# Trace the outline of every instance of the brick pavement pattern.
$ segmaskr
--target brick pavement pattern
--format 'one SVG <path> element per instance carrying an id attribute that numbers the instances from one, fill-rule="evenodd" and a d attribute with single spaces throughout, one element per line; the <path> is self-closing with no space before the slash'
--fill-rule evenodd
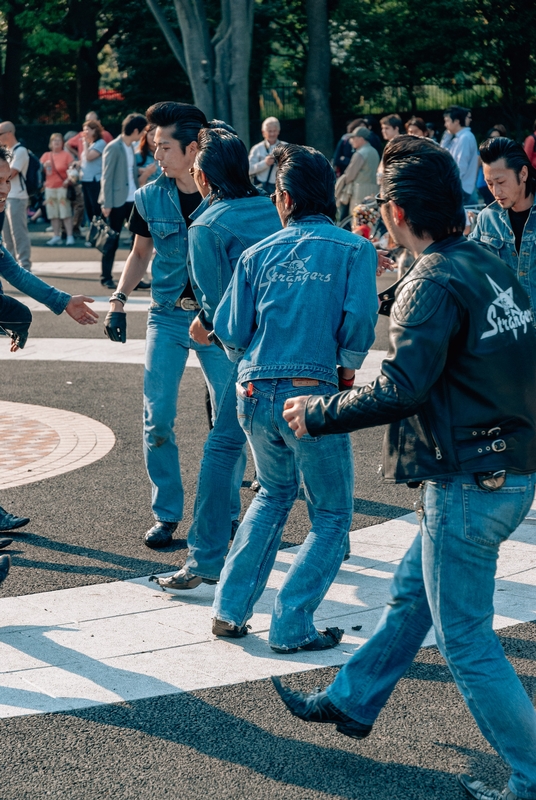
<path id="1" fill-rule="evenodd" d="M 111 450 L 115 443 L 115 436 L 108 427 L 95 420 L 77 413 L 43 406 L 0 401 L 0 486 L 4 489 L 27 484 L 77 469 L 101 459 Z"/>

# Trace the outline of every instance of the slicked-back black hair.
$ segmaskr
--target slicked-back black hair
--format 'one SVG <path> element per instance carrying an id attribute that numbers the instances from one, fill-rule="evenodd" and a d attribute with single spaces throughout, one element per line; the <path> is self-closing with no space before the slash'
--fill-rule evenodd
<path id="1" fill-rule="evenodd" d="M 486 140 L 480 145 L 479 152 L 483 163 L 489 165 L 498 160 L 504 159 L 507 168 L 512 169 L 515 173 L 519 184 L 520 182 L 520 172 L 524 165 L 528 170 L 528 176 L 525 189 L 525 196 L 527 197 L 532 193 L 536 193 L 536 171 L 526 153 L 522 145 L 507 137 L 499 136 L 501 137 L 490 138 Z"/>
<path id="2" fill-rule="evenodd" d="M 198 135 L 201 128 L 207 127 L 208 123 L 204 113 L 194 105 L 170 101 L 164 101 L 155 104 L 148 108 L 146 114 L 148 122 L 159 127 L 173 127 L 172 137 L 180 143 L 182 151 L 185 152 L 187 146 L 193 141 L 197 141 Z"/>
<path id="3" fill-rule="evenodd" d="M 383 164 L 382 193 L 384 197 L 392 200 L 404 210 L 409 227 L 417 238 L 423 238 L 428 234 L 436 242 L 454 233 L 462 233 L 465 226 L 462 185 L 458 168 L 450 153 L 428 138 L 404 135 L 395 138 L 388 143 L 383 154 Z"/>
<path id="4" fill-rule="evenodd" d="M 198 141 L 198 151 L 195 163 L 205 174 L 210 185 L 211 191 L 211 203 L 216 199 L 232 199 L 259 195 L 258 190 L 250 183 L 248 153 L 244 144 L 238 136 L 224 128 L 212 126 L 220 121 L 213 120 L 210 128 L 204 128 L 199 132 Z"/>
<path id="5" fill-rule="evenodd" d="M 335 221 L 336 215 L 336 205 L 334 193 L 335 181 L 335 175 L 333 169 L 325 156 L 314 148 L 293 144 L 277 146 L 272 154 L 278 167 L 276 179 L 276 190 L 281 191 L 287 191 L 293 200 L 293 205 L 289 213 L 288 220 L 296 220 L 306 215 L 323 214 Z"/>
<path id="6" fill-rule="evenodd" d="M 12 157 L 11 153 L 8 148 L 5 147 L 0 145 L 0 160 L 4 161 L 7 163 L 11 162 Z"/>

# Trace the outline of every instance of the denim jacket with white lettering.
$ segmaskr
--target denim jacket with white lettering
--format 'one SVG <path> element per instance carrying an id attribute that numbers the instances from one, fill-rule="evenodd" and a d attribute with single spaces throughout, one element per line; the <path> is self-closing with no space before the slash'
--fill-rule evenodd
<path id="1" fill-rule="evenodd" d="M 268 197 L 260 196 L 215 200 L 210 206 L 207 197 L 190 217 L 193 221 L 188 231 L 189 247 L 189 271 L 195 294 L 202 309 L 199 316 L 205 328 L 211 330 L 214 313 L 230 281 L 237 262 L 243 251 L 282 228 L 278 213 Z"/>
<path id="2" fill-rule="evenodd" d="M 368 240 L 337 227 L 325 215 L 303 217 L 245 251 L 239 260 L 230 283 L 214 317 L 214 329 L 232 361 L 241 358 L 238 370 L 239 381 L 267 378 L 307 377 L 338 385 L 336 366 L 359 369 L 373 341 L 378 304 L 376 292 L 377 252 Z"/>
<path id="3" fill-rule="evenodd" d="M 469 238 L 484 246 L 507 264 L 516 276 L 530 298 L 534 324 L 536 325 L 536 200 L 525 225 L 521 242 L 519 256 L 516 251 L 514 234 L 509 219 L 508 210 L 502 209 L 496 201 L 480 212 L 474 231 L 470 234 Z"/>
<path id="4" fill-rule="evenodd" d="M 58 316 L 62 313 L 71 299 L 71 295 L 51 286 L 19 265 L 5 247 L 0 246 L 0 275 L 21 292 L 31 297 L 35 300 L 45 305 Z M 0 293 L 4 293 L 3 288 L 0 282 Z"/>
<path id="5" fill-rule="evenodd" d="M 156 253 L 152 265 L 152 297 L 157 304 L 172 309 L 186 286 L 188 278 L 187 262 L 188 254 L 188 240 L 186 223 L 182 214 L 178 192 L 175 181 L 162 174 L 156 181 L 147 184 L 136 191 L 134 198 L 137 210 L 148 225 Z"/>

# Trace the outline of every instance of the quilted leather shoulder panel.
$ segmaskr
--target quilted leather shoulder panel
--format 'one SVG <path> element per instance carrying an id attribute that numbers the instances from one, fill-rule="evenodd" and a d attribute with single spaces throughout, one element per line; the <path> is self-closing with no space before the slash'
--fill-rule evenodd
<path id="1" fill-rule="evenodd" d="M 427 321 L 437 310 L 445 296 L 446 289 L 432 280 L 415 279 L 417 280 L 409 280 L 401 286 L 391 311 L 391 316 L 397 323 L 406 327 L 420 325 Z"/>

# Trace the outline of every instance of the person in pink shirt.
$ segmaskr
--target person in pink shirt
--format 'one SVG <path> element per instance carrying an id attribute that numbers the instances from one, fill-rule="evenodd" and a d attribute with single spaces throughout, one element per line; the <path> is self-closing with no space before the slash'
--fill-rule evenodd
<path id="1" fill-rule="evenodd" d="M 533 133 L 526 138 L 524 142 L 524 148 L 527 155 L 532 165 L 532 166 L 536 168 L 536 120 L 533 124 Z"/>
<path id="2" fill-rule="evenodd" d="M 45 203 L 47 215 L 53 228 L 53 236 L 46 244 L 50 246 L 62 244 L 61 231 L 61 225 L 63 220 L 67 234 L 66 245 L 74 245 L 72 210 L 71 204 L 67 197 L 67 186 L 69 182 L 67 171 L 74 157 L 64 149 L 64 141 L 61 133 L 52 133 L 49 142 L 50 151 L 43 154 L 40 160 L 45 169 Z"/>

